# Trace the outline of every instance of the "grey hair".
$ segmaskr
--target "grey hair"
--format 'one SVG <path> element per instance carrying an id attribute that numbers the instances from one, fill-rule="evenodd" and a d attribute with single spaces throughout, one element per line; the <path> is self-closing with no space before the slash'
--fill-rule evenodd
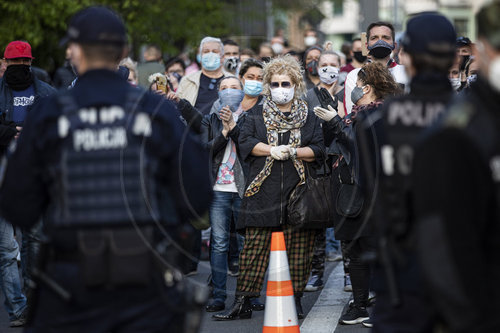
<path id="1" fill-rule="evenodd" d="M 215 42 L 219 44 L 220 50 L 220 54 L 223 55 L 224 53 L 224 46 L 220 38 L 217 38 L 208 36 L 206 37 L 205 37 L 201 40 L 199 48 L 199 52 L 200 54 L 202 53 L 203 45 L 206 43 L 211 42 Z"/>

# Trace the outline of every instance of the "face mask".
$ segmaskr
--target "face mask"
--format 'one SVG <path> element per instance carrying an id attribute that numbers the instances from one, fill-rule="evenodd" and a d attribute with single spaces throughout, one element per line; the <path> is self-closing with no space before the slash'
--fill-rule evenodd
<path id="1" fill-rule="evenodd" d="M 357 62 L 358 61 L 360 63 L 364 63 L 366 61 L 367 57 L 362 55 L 362 51 L 356 51 L 358 52 L 353 52 L 353 55 Z"/>
<path id="2" fill-rule="evenodd" d="M 201 63 L 203 68 L 209 71 L 213 71 L 218 69 L 220 67 L 220 63 L 221 59 L 220 58 L 220 54 L 219 54 L 211 52 L 210 53 L 206 53 L 202 55 L 201 59 Z"/>
<path id="3" fill-rule="evenodd" d="M 240 61 L 238 57 L 228 57 L 230 58 L 225 58 L 224 63 L 224 67 L 226 71 L 234 73 L 236 70 Z"/>
<path id="4" fill-rule="evenodd" d="M 356 104 L 365 94 L 363 90 L 365 86 L 359 87 L 357 86 L 352 90 L 351 95 L 351 99 L 354 105 L 356 105 Z"/>
<path id="5" fill-rule="evenodd" d="M 33 84 L 34 78 L 33 74 L 31 70 L 31 66 L 22 64 L 15 65 L 9 65 L 6 69 L 4 75 L 5 81 L 11 89 L 18 91 L 26 89 Z"/>
<path id="6" fill-rule="evenodd" d="M 369 54 L 378 59 L 383 59 L 390 55 L 395 46 L 388 43 L 383 40 L 378 40 L 376 43 L 371 46 L 368 46 Z"/>
<path id="7" fill-rule="evenodd" d="M 329 85 L 337 81 L 339 76 L 339 69 L 336 67 L 330 66 L 327 66 L 319 68 L 318 74 L 319 74 L 320 81 L 328 85 Z"/>
<path id="8" fill-rule="evenodd" d="M 281 43 L 274 43 L 271 45 L 271 49 L 272 48 L 274 53 L 277 54 L 281 54 L 282 52 L 284 47 L 283 46 Z"/>
<path id="9" fill-rule="evenodd" d="M 263 88 L 262 82 L 254 80 L 245 80 L 244 91 L 245 94 L 254 97 L 258 96 L 262 92 Z"/>
<path id="10" fill-rule="evenodd" d="M 229 88 L 218 92 L 221 108 L 225 106 L 229 106 L 232 112 L 235 112 L 239 107 L 244 96 L 244 92 L 242 90 Z"/>
<path id="11" fill-rule="evenodd" d="M 449 79 L 452 87 L 456 92 L 460 87 L 461 85 L 461 79 L 459 78 L 451 78 Z"/>
<path id="12" fill-rule="evenodd" d="M 199 54 L 196 55 L 196 60 L 198 64 L 201 64 L 201 55 Z"/>
<path id="13" fill-rule="evenodd" d="M 304 38 L 304 42 L 307 48 L 308 47 L 315 45 L 317 41 L 317 38 L 313 36 L 308 36 Z"/>
<path id="14" fill-rule="evenodd" d="M 317 67 L 318 63 L 316 60 L 313 60 L 306 65 L 306 69 L 308 73 L 312 76 L 318 76 L 318 71 Z"/>
<path id="15" fill-rule="evenodd" d="M 280 87 L 272 89 L 271 90 L 271 97 L 274 102 L 278 105 L 281 105 L 289 103 L 293 98 L 294 96 L 294 87 L 289 88 L 285 88 Z"/>
<path id="16" fill-rule="evenodd" d="M 474 82 L 477 80 L 477 74 L 473 74 L 467 77 L 467 86 L 469 86 Z"/>

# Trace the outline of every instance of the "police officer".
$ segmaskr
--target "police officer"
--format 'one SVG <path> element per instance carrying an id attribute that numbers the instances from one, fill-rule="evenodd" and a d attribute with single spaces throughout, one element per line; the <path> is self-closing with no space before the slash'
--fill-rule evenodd
<path id="1" fill-rule="evenodd" d="M 500 20 L 500 1 L 496 0 L 483 7 L 476 15 L 478 36 L 475 56 L 480 67 L 477 81 L 471 85 L 468 93 L 458 97 L 447 110 L 440 127 L 426 138 L 416 151 L 414 168 L 416 233 L 418 241 L 418 253 L 424 278 L 429 287 L 433 305 L 450 332 L 500 332 L 500 318 L 497 313 L 500 308 L 500 115 Z"/>
<path id="2" fill-rule="evenodd" d="M 131 86 L 115 72 L 119 62 L 126 54 L 126 28 L 116 13 L 104 7 L 89 7 L 76 14 L 70 22 L 67 35 L 72 58 L 80 76 L 74 88 L 40 100 L 29 113 L 16 147 L 11 148 L 0 194 L 2 215 L 19 226 L 31 226 L 43 215 L 50 244 L 45 249 L 42 263 L 34 272 L 38 286 L 31 329 L 38 332 L 180 332 L 185 312 L 191 307 L 183 299 L 185 281 L 175 267 L 174 253 L 171 249 L 181 237 L 179 222 L 204 213 L 208 209 L 211 195 L 208 158 L 202 147 L 190 133 L 185 133 L 177 111 L 168 100 Z"/>
<path id="3" fill-rule="evenodd" d="M 373 332 L 429 332 L 433 324 L 433 313 L 427 302 L 416 261 L 410 232 L 413 218 L 410 207 L 412 195 L 411 178 L 414 146 L 421 133 L 435 122 L 439 115 L 443 113 L 446 104 L 452 96 L 452 89 L 447 76 L 454 59 L 456 33 L 452 25 L 444 16 L 431 13 L 425 13 L 415 17 L 408 21 L 400 57 L 410 79 L 410 94 L 397 97 L 387 102 L 379 113 L 368 118 L 363 125 L 364 130 L 358 130 L 357 140 L 364 161 L 371 161 L 364 164 L 363 173 L 372 188 L 377 189 L 376 201 L 370 203 L 373 209 L 379 235 L 378 265 L 375 270 L 373 288 L 378 296 L 371 322 L 364 322 L 364 326 L 373 327 Z M 429 165 L 435 166 L 434 161 L 428 160 Z"/>

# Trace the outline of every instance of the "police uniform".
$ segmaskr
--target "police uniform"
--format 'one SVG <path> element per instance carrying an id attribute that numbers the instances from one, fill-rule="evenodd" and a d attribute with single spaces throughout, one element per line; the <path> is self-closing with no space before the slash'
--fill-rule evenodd
<path id="1" fill-rule="evenodd" d="M 413 196 L 412 171 L 415 146 L 422 134 L 442 116 L 453 93 L 445 72 L 441 73 L 424 68 L 416 73 L 410 83 L 410 93 L 387 101 L 378 114 L 372 115 L 365 121 L 363 135 L 357 138 L 364 160 L 372 162 L 364 166 L 363 175 L 377 192 L 373 206 L 375 223 L 379 240 L 378 259 L 374 272 L 373 289 L 378 297 L 372 317 L 373 332 L 431 332 L 434 324 L 434 311 L 427 301 L 424 285 L 421 279 L 421 268 L 417 263 L 412 232 L 413 222 L 412 202 Z M 440 49 L 437 55 L 443 59 L 452 59 L 456 35 L 452 25 L 444 17 L 434 14 L 423 14 L 409 21 L 403 45 L 406 52 L 413 54 L 429 54 L 429 44 L 448 45 L 450 49 Z M 440 33 L 428 33 L 427 29 L 436 30 Z M 434 161 L 428 160 L 429 165 L 434 167 Z"/>
<path id="2" fill-rule="evenodd" d="M 48 242 L 42 264 L 36 269 L 38 279 L 33 321 L 29 327 L 35 331 L 66 332 L 180 332 L 183 325 L 183 315 L 190 305 L 183 302 L 183 282 L 171 250 L 182 237 L 177 231 L 183 228 L 181 222 L 203 214 L 208 210 L 211 197 L 211 186 L 208 175 L 209 159 L 198 140 L 186 131 L 173 104 L 161 97 L 131 86 L 115 72 L 107 69 L 94 69 L 83 72 L 74 88 L 40 100 L 29 113 L 22 134 L 10 152 L 0 192 L 1 201 L 0 208 L 3 216 L 17 225 L 29 228 L 43 215 Z M 85 20 L 70 23 L 70 31 L 77 29 L 79 37 L 98 38 L 120 30 L 121 22 L 113 12 L 102 7 L 91 7 L 79 13 Z"/>

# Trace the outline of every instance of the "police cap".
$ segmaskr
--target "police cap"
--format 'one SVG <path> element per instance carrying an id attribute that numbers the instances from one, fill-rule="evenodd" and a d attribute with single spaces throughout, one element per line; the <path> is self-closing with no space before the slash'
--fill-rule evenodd
<path id="1" fill-rule="evenodd" d="M 405 51 L 411 54 L 430 54 L 436 56 L 450 56 L 454 55 L 456 47 L 456 33 L 452 24 L 448 19 L 441 15 L 436 13 L 423 13 L 411 18 L 408 22 L 404 37 L 402 39 L 402 45 Z"/>
<path id="2" fill-rule="evenodd" d="M 76 13 L 72 18 L 69 23 L 66 37 L 60 43 L 72 42 L 88 44 L 106 44 L 110 43 L 120 45 L 127 44 L 127 34 L 125 25 L 117 13 L 106 7 L 100 6 L 93 6 L 84 9 Z"/>

